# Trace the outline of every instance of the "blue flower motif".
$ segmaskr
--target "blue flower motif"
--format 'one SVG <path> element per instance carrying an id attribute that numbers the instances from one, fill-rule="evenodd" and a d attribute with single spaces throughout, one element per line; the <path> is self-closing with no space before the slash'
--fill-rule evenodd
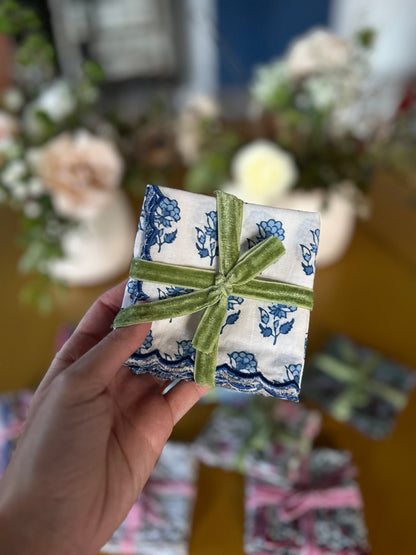
<path id="1" fill-rule="evenodd" d="M 302 370 L 302 364 L 300 363 L 298 364 L 290 364 L 285 366 L 287 374 L 287 376 L 289 380 L 294 380 L 299 386 L 301 372 Z"/>
<path id="2" fill-rule="evenodd" d="M 229 312 L 223 325 L 220 332 L 222 335 L 224 328 L 228 325 L 232 325 L 236 323 L 242 311 L 237 309 L 237 306 L 241 305 L 244 301 L 244 299 L 240 297 L 232 295 L 228 297 L 227 306 L 227 311 Z"/>
<path id="3" fill-rule="evenodd" d="M 142 355 L 143 351 L 150 349 L 152 345 L 153 341 L 152 330 L 150 330 L 141 346 L 137 351 L 138 352 Z"/>
<path id="4" fill-rule="evenodd" d="M 194 290 L 177 286 L 167 286 L 165 291 L 164 289 L 158 288 L 158 294 L 159 300 L 162 300 L 171 297 L 175 297 L 190 293 Z M 173 319 L 171 317 L 168 322 L 171 323 Z"/>
<path id="5" fill-rule="evenodd" d="M 227 310 L 233 310 L 235 309 L 236 305 L 241 305 L 244 301 L 245 300 L 241 297 L 231 295 L 231 296 L 228 297 L 227 306 Z"/>
<path id="6" fill-rule="evenodd" d="M 262 336 L 266 338 L 273 337 L 273 345 L 275 345 L 279 336 L 282 335 L 286 335 L 292 330 L 294 323 L 294 317 L 289 321 L 289 315 L 297 310 L 297 307 L 287 306 L 280 304 L 275 304 L 267 306 L 267 310 L 260 307 L 259 306 L 260 318 L 259 328 Z"/>
<path id="7" fill-rule="evenodd" d="M 188 357 L 194 360 L 196 352 L 196 351 L 192 344 L 192 340 L 183 340 L 181 341 L 177 341 L 178 349 L 177 353 L 175 354 L 175 358 L 178 359 L 183 359 L 184 357 Z"/>
<path id="8" fill-rule="evenodd" d="M 302 265 L 303 270 L 306 275 L 311 275 L 314 273 L 316 265 L 316 260 L 319 242 L 320 234 L 320 229 L 314 230 L 309 230 L 312 235 L 312 242 L 309 243 L 309 247 L 303 244 L 300 244 L 301 252 L 303 260 Z"/>
<path id="9" fill-rule="evenodd" d="M 272 236 L 278 237 L 281 241 L 285 238 L 284 234 L 284 230 L 282 226 L 282 222 L 271 219 L 267 221 L 260 221 L 260 227 L 264 230 L 265 238 Z"/>
<path id="10" fill-rule="evenodd" d="M 258 229 L 258 234 L 254 240 L 250 239 L 247 239 L 249 249 L 253 247 L 258 243 L 264 240 L 269 237 L 274 236 L 283 241 L 285 238 L 285 231 L 283 227 L 282 222 L 274 219 L 270 219 L 267 221 L 262 221 L 256 224 Z"/>
<path id="11" fill-rule="evenodd" d="M 171 227 L 172 221 L 177 222 L 180 220 L 180 210 L 177 201 L 174 199 L 169 199 L 168 197 L 164 197 L 161 202 L 158 208 L 156 218 L 160 219 L 161 223 L 164 227 Z"/>
<path id="12" fill-rule="evenodd" d="M 128 282 L 127 286 L 127 290 L 129 294 L 130 298 L 131 304 L 136 304 L 138 301 L 142 300 L 146 300 L 150 297 L 144 293 L 142 289 L 142 283 L 143 282 L 131 279 Z"/>
<path id="13" fill-rule="evenodd" d="M 236 351 L 228 354 L 230 364 L 232 368 L 238 371 L 257 372 L 257 360 L 253 353 L 242 351 L 238 352 Z"/>
<path id="14" fill-rule="evenodd" d="M 198 227 L 195 227 L 197 234 L 197 240 L 195 244 L 199 255 L 201 258 L 205 258 L 209 257 L 210 261 L 210 265 L 212 265 L 215 258 L 218 254 L 217 235 L 217 211 L 211 211 L 206 214 L 207 225 L 202 229 Z"/>
<path id="15" fill-rule="evenodd" d="M 158 292 L 159 300 L 161 300 L 165 299 L 169 297 L 175 297 L 190 293 L 194 290 L 191 289 L 177 286 L 166 286 L 166 291 L 162 290 L 164 289 L 158 288 Z"/>
<path id="16" fill-rule="evenodd" d="M 278 318 L 286 318 L 288 312 L 293 312 L 297 310 L 297 308 L 292 306 L 288 306 L 280 304 L 276 304 L 275 305 L 271 305 L 268 309 L 270 314 Z"/>
<path id="17" fill-rule="evenodd" d="M 177 235 L 177 229 L 173 229 L 173 223 L 180 221 L 180 209 L 176 200 L 169 198 L 163 194 L 159 188 L 155 186 L 149 186 L 145 196 L 142 213 L 139 223 L 139 228 L 144 234 L 142 247 L 140 257 L 146 260 L 152 260 L 150 251 L 153 246 L 157 245 L 160 253 L 163 244 L 168 244 L 173 243 Z"/>

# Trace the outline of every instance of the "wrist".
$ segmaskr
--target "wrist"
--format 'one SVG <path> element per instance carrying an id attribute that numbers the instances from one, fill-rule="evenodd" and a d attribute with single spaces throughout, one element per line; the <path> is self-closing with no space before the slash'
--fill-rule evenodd
<path id="1" fill-rule="evenodd" d="M 72 541 L 62 536 L 61 531 L 54 530 L 54 523 L 50 522 L 40 506 L 33 507 L 30 502 L 19 503 L 15 500 L 10 501 L 2 497 L 0 491 L 0 541 L 1 551 L 10 555 L 57 555 L 85 555 L 82 551 L 74 545 Z"/>

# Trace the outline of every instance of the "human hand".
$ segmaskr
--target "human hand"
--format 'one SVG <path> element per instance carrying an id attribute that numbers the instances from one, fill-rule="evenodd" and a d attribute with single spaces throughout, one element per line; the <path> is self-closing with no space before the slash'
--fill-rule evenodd
<path id="1" fill-rule="evenodd" d="M 35 394 L 24 428 L 9 466 L 0 484 L 0 544 L 8 555 L 73 555 L 95 555 L 124 519 L 144 486 L 175 424 L 198 400 L 209 389 L 190 382 L 180 382 L 166 393 L 162 394 L 167 384 L 148 374 L 134 376 L 123 363 L 142 343 L 150 328 L 150 323 L 111 330 L 111 324 L 120 307 L 125 284 L 121 284 L 101 296 L 86 314 L 73 334 L 56 356 Z"/>

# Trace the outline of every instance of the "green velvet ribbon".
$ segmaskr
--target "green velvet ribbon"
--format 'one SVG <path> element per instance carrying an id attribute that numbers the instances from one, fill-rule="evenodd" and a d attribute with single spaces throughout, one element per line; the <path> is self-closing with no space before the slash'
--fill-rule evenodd
<path id="1" fill-rule="evenodd" d="M 377 353 L 370 354 L 364 361 L 359 359 L 354 349 L 345 343 L 341 348 L 344 361 L 325 353 L 321 353 L 313 357 L 313 365 L 333 378 L 346 384 L 346 389 L 331 403 L 331 412 L 335 418 L 341 421 L 346 421 L 350 419 L 354 407 L 362 407 L 368 404 L 371 395 L 376 395 L 392 405 L 398 410 L 402 410 L 406 406 L 407 398 L 405 394 L 388 385 L 372 379 L 372 375 L 381 358 Z"/>
<path id="2" fill-rule="evenodd" d="M 309 450 L 311 442 L 309 438 L 296 434 L 291 433 L 286 428 L 283 422 L 277 422 L 273 415 L 276 401 L 267 405 L 262 398 L 259 404 L 254 398 L 252 403 L 247 410 L 249 424 L 247 430 L 247 434 L 244 438 L 241 446 L 238 450 L 235 460 L 235 466 L 238 471 L 243 472 L 247 470 L 246 465 L 246 458 L 249 453 L 253 451 L 263 451 L 274 443 L 278 443 L 298 451 L 299 456 L 305 456 Z M 235 417 L 241 416 L 236 409 L 229 409 L 229 414 Z"/>
<path id="3" fill-rule="evenodd" d="M 113 323 L 114 328 L 140 323 L 171 318 L 186 315 L 204 310 L 192 341 L 196 351 L 194 374 L 195 383 L 214 387 L 219 336 L 226 316 L 228 297 L 232 295 L 263 301 L 299 307 L 311 310 L 313 305 L 313 290 L 304 287 L 256 278 L 260 273 L 280 258 L 286 252 L 282 242 L 276 237 L 272 236 L 259 243 L 240 257 L 240 239 L 243 215 L 243 202 L 232 195 L 217 191 L 217 205 L 219 272 L 137 259 L 133 259 L 129 276 L 138 280 L 165 284 L 193 289 L 194 291 L 183 295 L 143 304 L 132 305 L 120 311 Z"/>

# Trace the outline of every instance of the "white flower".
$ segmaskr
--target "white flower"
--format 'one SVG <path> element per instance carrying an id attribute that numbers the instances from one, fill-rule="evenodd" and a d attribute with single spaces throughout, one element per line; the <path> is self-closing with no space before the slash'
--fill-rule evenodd
<path id="1" fill-rule="evenodd" d="M 27 171 L 27 166 L 24 161 L 20 160 L 14 160 L 7 164 L 2 172 L 1 177 L 2 181 L 6 187 L 10 188 L 14 187 L 15 183 L 20 181 L 25 175 Z"/>
<path id="2" fill-rule="evenodd" d="M 0 110 L 0 141 L 8 140 L 15 136 L 18 132 L 18 126 L 17 122 L 14 117 L 11 116 L 5 112 Z"/>
<path id="3" fill-rule="evenodd" d="M 115 190 L 119 187 L 123 169 L 123 161 L 112 143 L 90 134 L 84 130 L 72 135 L 64 133 L 55 138 L 44 146 L 37 162 L 38 168 L 38 175 L 51 195 L 54 206 L 58 213 L 71 218 L 86 219 L 95 215 L 106 203 L 110 201 Z"/>
<path id="4" fill-rule="evenodd" d="M 325 110 L 330 108 L 337 102 L 339 90 L 334 80 L 328 79 L 327 76 L 319 75 L 313 75 L 305 79 L 304 86 L 311 104 L 314 107 L 321 110 Z"/>
<path id="5" fill-rule="evenodd" d="M 73 113 L 76 107 L 76 104 L 74 96 L 67 82 L 63 80 L 55 80 L 49 87 L 42 92 L 35 102 L 36 109 L 43 112 L 54 122 L 60 122 Z"/>
<path id="6" fill-rule="evenodd" d="M 273 103 L 273 100 L 277 89 L 283 85 L 290 86 L 290 78 L 286 62 L 282 60 L 278 60 L 269 64 L 258 67 L 255 72 L 254 82 L 251 88 L 251 91 L 253 98 L 263 105 L 268 106 Z"/>
<path id="7" fill-rule="evenodd" d="M 17 141 L 11 138 L 6 139 L 0 139 L 0 164 L 6 159 L 10 160 L 17 157 L 21 155 L 21 147 Z"/>
<path id="8" fill-rule="evenodd" d="M 8 110 L 12 112 L 18 112 L 22 107 L 24 103 L 24 97 L 22 93 L 18 88 L 14 87 L 9 87 L 3 94 L 2 99 L 4 107 Z"/>
<path id="9" fill-rule="evenodd" d="M 25 160 L 32 172 L 38 173 L 39 168 L 42 157 L 42 147 L 31 147 L 26 150 L 25 155 Z"/>
<path id="10" fill-rule="evenodd" d="M 256 140 L 240 149 L 236 154 L 232 162 L 232 174 L 234 185 L 233 193 L 244 201 L 262 204 L 271 204 L 294 185 L 298 174 L 296 166 L 292 155 L 274 143 L 264 140 Z"/>
<path id="11" fill-rule="evenodd" d="M 41 205 L 37 202 L 33 200 L 28 200 L 30 201 L 25 202 L 23 206 L 23 210 L 26 217 L 30 219 L 34 219 L 36 218 L 41 214 L 42 210 Z"/>
<path id="12" fill-rule="evenodd" d="M 45 193 L 45 187 L 42 181 L 42 180 L 35 176 L 34 176 L 30 178 L 29 178 L 27 182 L 28 191 L 32 197 L 38 197 Z"/>
<path id="13" fill-rule="evenodd" d="M 348 66 L 353 54 L 353 47 L 350 42 L 335 35 L 324 29 L 318 28 L 307 33 L 302 37 L 293 43 L 288 52 L 287 57 L 287 63 L 289 71 L 293 78 L 303 77 L 314 73 L 318 73 L 341 68 Z"/>
<path id="14" fill-rule="evenodd" d="M 27 187 L 24 181 L 14 181 L 12 186 L 9 189 L 10 192 L 12 196 L 15 200 L 22 201 L 26 200 L 29 196 Z"/>
<path id="15" fill-rule="evenodd" d="M 64 80 L 56 80 L 46 89 L 39 95 L 39 97 L 25 107 L 22 118 L 23 126 L 27 134 L 32 138 L 36 140 L 42 139 L 47 129 L 44 120 L 38 116 L 38 112 L 42 112 L 52 121 L 59 124 L 75 111 L 76 107 L 76 102 L 69 86 Z"/>

